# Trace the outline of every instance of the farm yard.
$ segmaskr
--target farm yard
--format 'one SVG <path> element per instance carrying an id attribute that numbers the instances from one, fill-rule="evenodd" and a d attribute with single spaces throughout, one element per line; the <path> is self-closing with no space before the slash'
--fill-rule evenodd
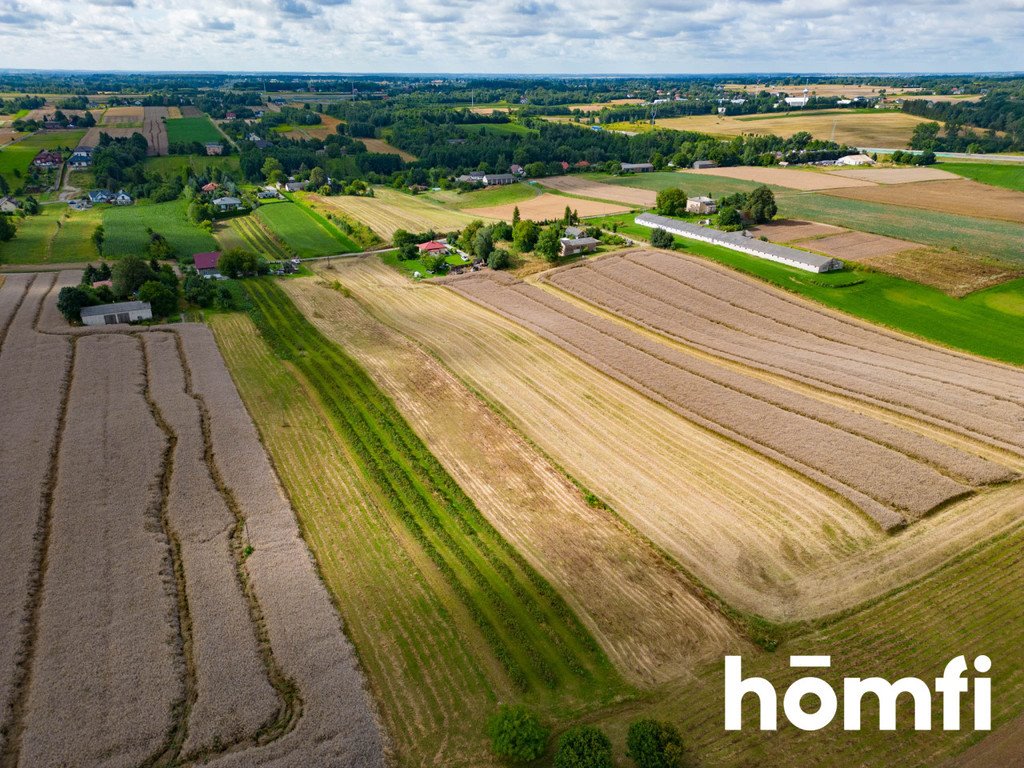
<path id="1" fill-rule="evenodd" d="M 443 232 L 461 228 L 481 216 L 443 207 L 424 195 L 411 195 L 383 187 L 374 187 L 374 197 L 350 196 L 329 196 L 309 195 L 310 199 L 329 210 L 334 209 L 366 225 L 385 240 L 390 241 L 397 228 L 412 232 L 420 232 L 432 229 Z"/>
<path id="2" fill-rule="evenodd" d="M 213 766 L 278 765 L 297 758 L 308 764 L 384 765 L 384 740 L 349 643 L 308 557 L 292 512 L 208 329 L 198 325 L 74 332 L 55 311 L 56 289 L 77 282 L 81 273 L 7 276 L 0 289 L 0 470 L 10 511 L 2 520 L 4 547 L 0 636 L 0 748 L 9 764 L 92 766 L 114 755 L 135 762 L 175 763 L 198 758 Z"/>

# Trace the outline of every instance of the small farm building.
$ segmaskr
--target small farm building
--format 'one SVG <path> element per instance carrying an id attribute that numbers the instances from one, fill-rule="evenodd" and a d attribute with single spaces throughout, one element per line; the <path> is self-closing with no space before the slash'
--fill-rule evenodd
<path id="1" fill-rule="evenodd" d="M 5 196 L 0 198 L 0 213 L 10 214 L 18 211 L 19 207 L 17 202 L 13 197 Z"/>
<path id="2" fill-rule="evenodd" d="M 112 202 L 117 205 L 131 205 L 134 201 L 126 191 L 122 189 L 112 198 Z"/>
<path id="3" fill-rule="evenodd" d="M 690 213 L 707 214 L 715 213 L 717 210 L 717 205 L 713 198 L 705 196 L 689 197 L 686 204 L 686 211 Z"/>
<path id="4" fill-rule="evenodd" d="M 511 173 L 506 173 L 504 174 L 488 174 L 483 177 L 483 183 L 488 186 L 505 185 L 511 184 L 517 181 L 517 179 L 515 175 Z"/>
<path id="5" fill-rule="evenodd" d="M 839 158 L 835 161 L 835 165 L 850 166 L 870 165 L 874 164 L 874 160 L 870 156 L 863 154 L 857 154 L 855 155 L 849 155 Z"/>
<path id="6" fill-rule="evenodd" d="M 210 193 L 216 191 L 220 186 L 217 182 L 210 182 L 201 187 L 201 191 L 205 193 Z"/>
<path id="7" fill-rule="evenodd" d="M 697 160 L 692 164 L 693 169 L 698 170 L 715 168 L 717 167 L 717 163 L 713 161 L 707 160 Z"/>
<path id="8" fill-rule="evenodd" d="M 571 256 L 586 252 L 594 252 L 599 244 L 597 239 L 589 237 L 580 237 L 578 238 L 560 238 L 561 250 L 561 255 L 564 257 Z"/>
<path id="9" fill-rule="evenodd" d="M 226 196 L 225 197 L 215 198 L 212 202 L 219 212 L 237 211 L 241 208 L 242 202 L 238 197 Z"/>
<path id="10" fill-rule="evenodd" d="M 680 220 L 653 214 L 644 214 L 635 217 L 635 223 L 654 229 L 663 229 L 675 235 L 710 243 L 810 272 L 820 273 L 842 269 L 844 264 L 839 260 L 756 239 L 737 232 L 724 232 L 710 228 L 691 224 Z"/>
<path id="11" fill-rule="evenodd" d="M 81 319 L 83 324 L 93 326 L 135 322 L 152 318 L 152 311 L 150 303 L 139 301 L 129 301 L 125 302 L 87 307 L 81 309 Z"/>
<path id="12" fill-rule="evenodd" d="M 91 150 L 86 151 L 82 148 L 79 148 L 71 155 L 68 161 L 68 165 L 72 168 L 83 168 L 91 166 L 92 162 L 92 157 Z"/>
<path id="13" fill-rule="evenodd" d="M 565 229 L 565 237 L 573 239 L 579 238 L 583 236 L 585 232 L 584 228 L 573 226 L 567 226 Z"/>
<path id="14" fill-rule="evenodd" d="M 652 163 L 628 163 L 624 162 L 620 164 L 621 166 L 621 170 L 625 172 L 651 172 L 655 169 Z"/>
<path id="15" fill-rule="evenodd" d="M 52 151 L 42 150 L 34 157 L 32 165 L 38 168 L 52 169 L 59 167 L 63 162 L 63 157 L 60 152 Z"/>
<path id="16" fill-rule="evenodd" d="M 205 144 L 205 151 L 207 156 L 221 155 L 223 154 L 224 148 L 223 144 L 218 142 L 210 142 Z"/>
<path id="17" fill-rule="evenodd" d="M 220 256 L 220 252 L 204 252 L 194 254 L 194 265 L 199 274 L 205 277 L 219 277 L 218 264 Z"/>

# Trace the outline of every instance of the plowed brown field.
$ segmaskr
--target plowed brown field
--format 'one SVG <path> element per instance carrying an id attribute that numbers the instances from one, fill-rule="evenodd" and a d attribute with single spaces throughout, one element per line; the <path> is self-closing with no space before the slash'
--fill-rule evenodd
<path id="1" fill-rule="evenodd" d="M 521 218 L 542 222 L 556 220 L 562 217 L 567 206 L 582 217 L 597 216 L 619 213 L 629 210 L 628 206 L 549 194 L 544 194 L 521 202 L 473 209 L 466 209 L 464 213 L 479 217 L 494 218 L 511 222 L 515 207 L 519 209 Z"/>
<path id="2" fill-rule="evenodd" d="M 957 215 L 985 218 L 1024 223 L 1024 192 L 992 186 L 965 179 L 957 179 L 949 181 L 928 181 L 906 184 L 881 185 L 851 189 L 827 190 L 828 194 L 846 198 L 935 211 Z"/>
<path id="3" fill-rule="evenodd" d="M 652 190 L 596 182 L 579 176 L 554 176 L 542 180 L 543 186 L 571 194 L 625 203 L 630 205 L 650 207 L 655 204 L 657 193 Z"/>

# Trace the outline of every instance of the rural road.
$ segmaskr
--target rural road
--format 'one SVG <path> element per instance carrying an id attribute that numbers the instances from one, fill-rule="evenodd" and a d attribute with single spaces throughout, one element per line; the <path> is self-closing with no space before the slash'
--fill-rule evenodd
<path id="1" fill-rule="evenodd" d="M 935 154 L 938 158 L 1013 163 L 1024 163 L 1024 155 L 984 154 L 949 152 L 936 152 Z M 877 153 L 890 154 L 896 151 L 909 152 L 913 154 L 921 154 L 922 151 L 891 148 L 858 147 L 860 151 L 866 153 Z"/>

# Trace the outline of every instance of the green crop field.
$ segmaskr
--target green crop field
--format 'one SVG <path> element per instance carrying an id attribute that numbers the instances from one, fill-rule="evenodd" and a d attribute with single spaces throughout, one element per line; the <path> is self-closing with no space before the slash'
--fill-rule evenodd
<path id="1" fill-rule="evenodd" d="M 207 116 L 193 117 L 168 119 L 166 123 L 169 144 L 198 142 L 202 143 L 211 142 L 224 142 L 224 138 Z"/>
<path id="2" fill-rule="evenodd" d="M 40 215 L 14 219 L 18 229 L 15 238 L 5 243 L 0 243 L 0 263 L 11 264 L 39 264 L 85 262 L 99 259 L 91 238 L 92 233 L 100 222 L 100 212 L 94 209 L 80 212 L 71 210 L 64 205 L 55 205 L 42 206 Z"/>
<path id="3" fill-rule="evenodd" d="M 305 258 L 351 252 L 359 252 L 360 248 L 321 216 L 296 202 L 281 202 L 262 205 L 254 212 L 274 235 L 301 257 Z"/>
<path id="4" fill-rule="evenodd" d="M 269 259 L 278 260 L 290 259 L 296 256 L 296 252 L 278 239 L 274 234 L 270 232 L 260 218 L 252 215 L 234 218 L 225 226 L 237 236 L 242 242 L 242 247 L 264 255 Z"/>
<path id="5" fill-rule="evenodd" d="M 684 252 L 708 258 L 849 314 L 939 343 L 1003 361 L 1024 365 L 1024 346 L 1019 342 L 1024 336 L 1024 280 L 1011 281 L 958 299 L 933 288 L 882 273 L 855 269 L 817 275 L 717 246 L 677 237 L 676 242 Z M 632 213 L 593 220 L 595 224 L 608 228 L 617 223 L 619 232 L 635 239 L 648 240 L 651 230 L 633 223 Z"/>
<path id="6" fill-rule="evenodd" d="M 805 219 L 863 231 L 971 254 L 1020 263 L 1024 261 L 1024 252 L 1021 247 L 1021 228 L 1018 224 L 837 197 L 815 192 L 803 192 L 773 186 L 779 209 L 779 218 Z M 658 190 L 674 186 L 682 187 L 688 194 L 708 194 L 715 197 L 742 191 L 749 191 L 759 186 L 756 182 L 688 172 L 657 172 L 626 177 L 593 176 L 594 180 L 640 188 Z"/>
<path id="7" fill-rule="evenodd" d="M 172 156 L 150 157 L 145 162 L 146 170 L 158 172 L 165 174 L 179 174 L 183 168 L 190 168 L 198 175 L 207 175 L 212 168 L 219 168 L 227 173 L 240 174 L 239 161 L 238 155 L 222 156 L 192 156 L 170 155 Z"/>
<path id="8" fill-rule="evenodd" d="M 581 705 L 600 705 L 625 691 L 601 649 L 558 594 L 487 521 L 399 414 L 389 399 L 340 348 L 317 331 L 270 279 L 246 282 L 259 335 L 244 317 L 215 318 L 214 328 L 229 365 L 287 487 L 306 536 L 353 637 L 392 734 L 413 765 L 430 758 L 446 765 L 480 765 L 488 762 L 482 727 L 496 700 L 523 699 L 548 712 L 566 713 Z M 317 468 L 317 483 L 310 483 L 311 461 Z"/>
<path id="9" fill-rule="evenodd" d="M 948 162 L 944 161 L 934 166 L 943 170 L 983 183 L 1018 191 L 1024 191 L 1024 166 L 1009 163 Z"/>
<path id="10" fill-rule="evenodd" d="M 449 208 L 457 210 L 517 203 L 540 195 L 545 191 L 533 185 L 524 183 L 516 183 L 508 185 L 498 186 L 462 193 L 453 190 L 427 193 L 426 197 L 434 200 Z"/>
<path id="11" fill-rule="evenodd" d="M 468 124 L 461 124 L 458 126 L 468 133 L 478 133 L 482 132 L 492 134 L 500 134 L 502 135 L 515 134 L 538 133 L 538 130 L 529 128 L 518 123 L 472 123 Z"/>
<path id="12" fill-rule="evenodd" d="M 104 210 L 102 215 L 105 232 L 104 256 L 117 257 L 129 254 L 142 254 L 149 239 L 147 227 L 162 235 L 170 242 L 178 257 L 186 257 L 198 252 L 216 251 L 217 244 L 212 235 L 192 223 L 187 216 L 187 203 L 183 199 L 156 204 L 137 203 L 130 206 L 112 206 Z"/>

